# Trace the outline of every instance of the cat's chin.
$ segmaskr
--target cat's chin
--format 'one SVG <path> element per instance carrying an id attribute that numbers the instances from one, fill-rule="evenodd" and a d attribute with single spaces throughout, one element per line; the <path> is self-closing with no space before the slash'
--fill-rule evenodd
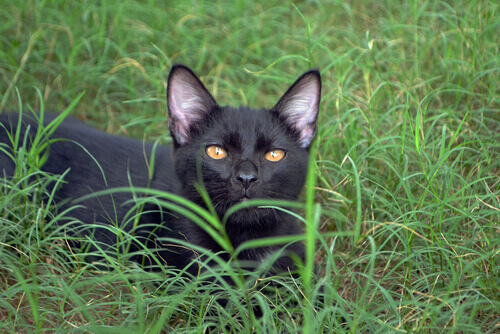
<path id="1" fill-rule="evenodd" d="M 241 227 L 248 226 L 261 226 L 265 222 L 269 222 L 274 221 L 269 217 L 275 217 L 276 213 L 274 209 L 266 208 L 249 207 L 238 210 L 230 215 L 227 220 L 227 223 L 233 225 L 237 225 Z M 242 198 L 239 203 L 250 200 L 249 198 Z"/>

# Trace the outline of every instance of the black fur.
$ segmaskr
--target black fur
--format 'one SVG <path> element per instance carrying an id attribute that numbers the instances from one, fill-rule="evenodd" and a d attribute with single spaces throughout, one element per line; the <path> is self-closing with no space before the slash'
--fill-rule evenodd
<path id="1" fill-rule="evenodd" d="M 309 71 L 299 78 L 271 110 L 256 110 L 245 107 L 236 108 L 219 106 L 197 77 L 185 66 L 175 65 L 170 73 L 167 91 L 169 114 L 169 128 L 173 138 L 174 148 L 157 146 L 154 171 L 150 180 L 149 166 L 153 145 L 137 140 L 115 136 L 95 130 L 72 118 L 67 118 L 51 137 L 65 139 L 51 143 L 48 160 L 42 169 L 48 173 L 60 175 L 69 170 L 56 196 L 62 210 L 74 206 L 73 201 L 97 191 L 120 187 L 147 187 L 177 194 L 202 206 L 206 206 L 195 185 L 203 184 L 220 219 L 231 206 L 247 199 L 275 199 L 296 200 L 304 184 L 308 161 L 308 149 L 315 131 L 321 85 L 319 71 Z M 270 209 L 246 208 L 230 216 L 226 224 L 226 231 L 234 247 L 250 239 L 286 235 L 301 234 L 301 228 L 294 218 L 278 210 Z M 216 252 L 221 250 L 218 244 L 194 223 L 178 214 L 174 214 L 150 204 L 145 207 L 137 233 L 151 239 L 152 226 L 166 227 L 155 231 L 155 239 L 169 238 L 184 239 L 191 243 Z M 134 224 L 129 212 L 133 206 L 133 194 L 120 192 L 91 198 L 79 203 L 84 206 L 74 209 L 67 215 L 81 221 L 82 228 L 87 224 L 97 222 L 103 225 L 118 224 L 129 232 Z M 180 247 L 171 247 L 159 254 L 168 265 L 181 269 L 193 261 L 196 252 Z M 241 260 L 261 261 L 280 247 L 269 247 L 243 251 L 239 256 Z M 116 242 L 116 235 L 105 228 L 95 231 L 94 238 L 103 244 L 113 246 Z M 229 154 L 225 159 L 217 160 L 211 159 L 204 150 L 208 145 L 216 145 L 224 148 Z M 13 175 L 14 163 L 0 152 L 0 173 L 8 177 Z M 0 114 L 0 121 L 8 131 L 15 131 L 18 114 Z M 264 153 L 274 149 L 283 149 L 287 154 L 280 162 L 271 162 L 264 159 Z M 33 138 L 38 124 L 25 114 L 23 118 L 23 134 L 30 125 L 29 138 Z M 277 270 L 294 269 L 293 261 L 284 255 L 274 265 Z M 303 245 L 295 242 L 286 249 L 303 258 Z M 9 147 L 10 143 L 4 129 L 0 127 L 0 144 Z M 46 114 L 46 124 L 56 116 Z"/>

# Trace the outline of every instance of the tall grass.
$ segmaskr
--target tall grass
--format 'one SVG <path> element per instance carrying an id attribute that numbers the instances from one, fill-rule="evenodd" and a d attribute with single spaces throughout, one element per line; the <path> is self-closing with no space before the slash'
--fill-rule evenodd
<path id="1" fill-rule="evenodd" d="M 305 1 L 292 4 L 274 1 L 258 4 L 252 1 L 217 2 L 189 1 L 108 1 L 103 4 L 55 1 L 49 2 L 8 0 L 2 4 L 0 27 L 0 112 L 48 109 L 62 111 L 74 106 L 71 113 L 105 131 L 168 144 L 164 83 L 172 62 L 182 62 L 194 68 L 220 103 L 269 108 L 299 74 L 312 67 L 320 68 L 323 79 L 321 115 L 311 171 L 298 214 L 305 223 L 309 270 L 313 259 L 320 270 L 317 278 L 306 269 L 300 276 L 265 277 L 266 265 L 251 274 L 232 262 L 219 261 L 220 268 L 208 268 L 195 279 L 171 270 L 145 271 L 126 254 L 107 252 L 98 264 L 85 261 L 85 253 L 76 250 L 57 222 L 71 216 L 71 212 L 57 212 L 46 199 L 47 183 L 61 181 L 36 169 L 36 153 L 20 149 L 10 153 L 19 163 L 15 179 L 0 179 L 0 332 L 204 332 L 343 332 L 494 333 L 499 329 L 498 224 L 500 220 L 499 152 L 500 134 L 499 102 L 498 5 L 495 1 Z M 196 212 L 202 221 L 212 221 L 213 230 L 224 240 L 220 223 L 209 212 Z M 230 276 L 237 283 L 229 286 L 223 276 Z M 222 254 L 205 254 L 217 262 Z M 123 235 L 125 243 L 135 236 Z"/>

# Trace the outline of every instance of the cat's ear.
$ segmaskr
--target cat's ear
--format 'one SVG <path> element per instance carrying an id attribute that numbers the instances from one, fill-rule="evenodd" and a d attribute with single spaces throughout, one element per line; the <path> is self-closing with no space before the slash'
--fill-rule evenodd
<path id="1" fill-rule="evenodd" d="M 316 131 L 317 125 L 316 123 L 318 114 L 321 95 L 321 77 L 318 70 L 312 70 L 305 73 L 300 77 L 296 81 L 280 99 L 272 110 L 294 131 L 298 134 L 300 147 L 306 148 L 310 145 Z"/>
<path id="2" fill-rule="evenodd" d="M 167 100 L 169 115 L 168 123 L 170 132 L 176 145 L 185 145 L 189 140 L 190 129 L 203 119 L 218 106 L 215 100 L 205 87 L 198 77 L 187 67 L 176 63 L 172 68 L 168 78 L 167 95 Z"/>

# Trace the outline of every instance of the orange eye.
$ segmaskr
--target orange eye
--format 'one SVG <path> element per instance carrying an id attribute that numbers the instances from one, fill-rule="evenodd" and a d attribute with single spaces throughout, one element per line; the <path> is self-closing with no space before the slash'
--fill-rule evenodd
<path id="1" fill-rule="evenodd" d="M 283 159 L 285 155 L 285 151 L 281 149 L 275 149 L 270 151 L 265 154 L 265 158 L 269 161 L 273 162 L 277 162 Z"/>
<path id="2" fill-rule="evenodd" d="M 219 160 L 227 157 L 227 152 L 222 148 L 218 146 L 214 145 L 211 145 L 206 148 L 206 152 L 209 157 L 213 159 Z"/>

